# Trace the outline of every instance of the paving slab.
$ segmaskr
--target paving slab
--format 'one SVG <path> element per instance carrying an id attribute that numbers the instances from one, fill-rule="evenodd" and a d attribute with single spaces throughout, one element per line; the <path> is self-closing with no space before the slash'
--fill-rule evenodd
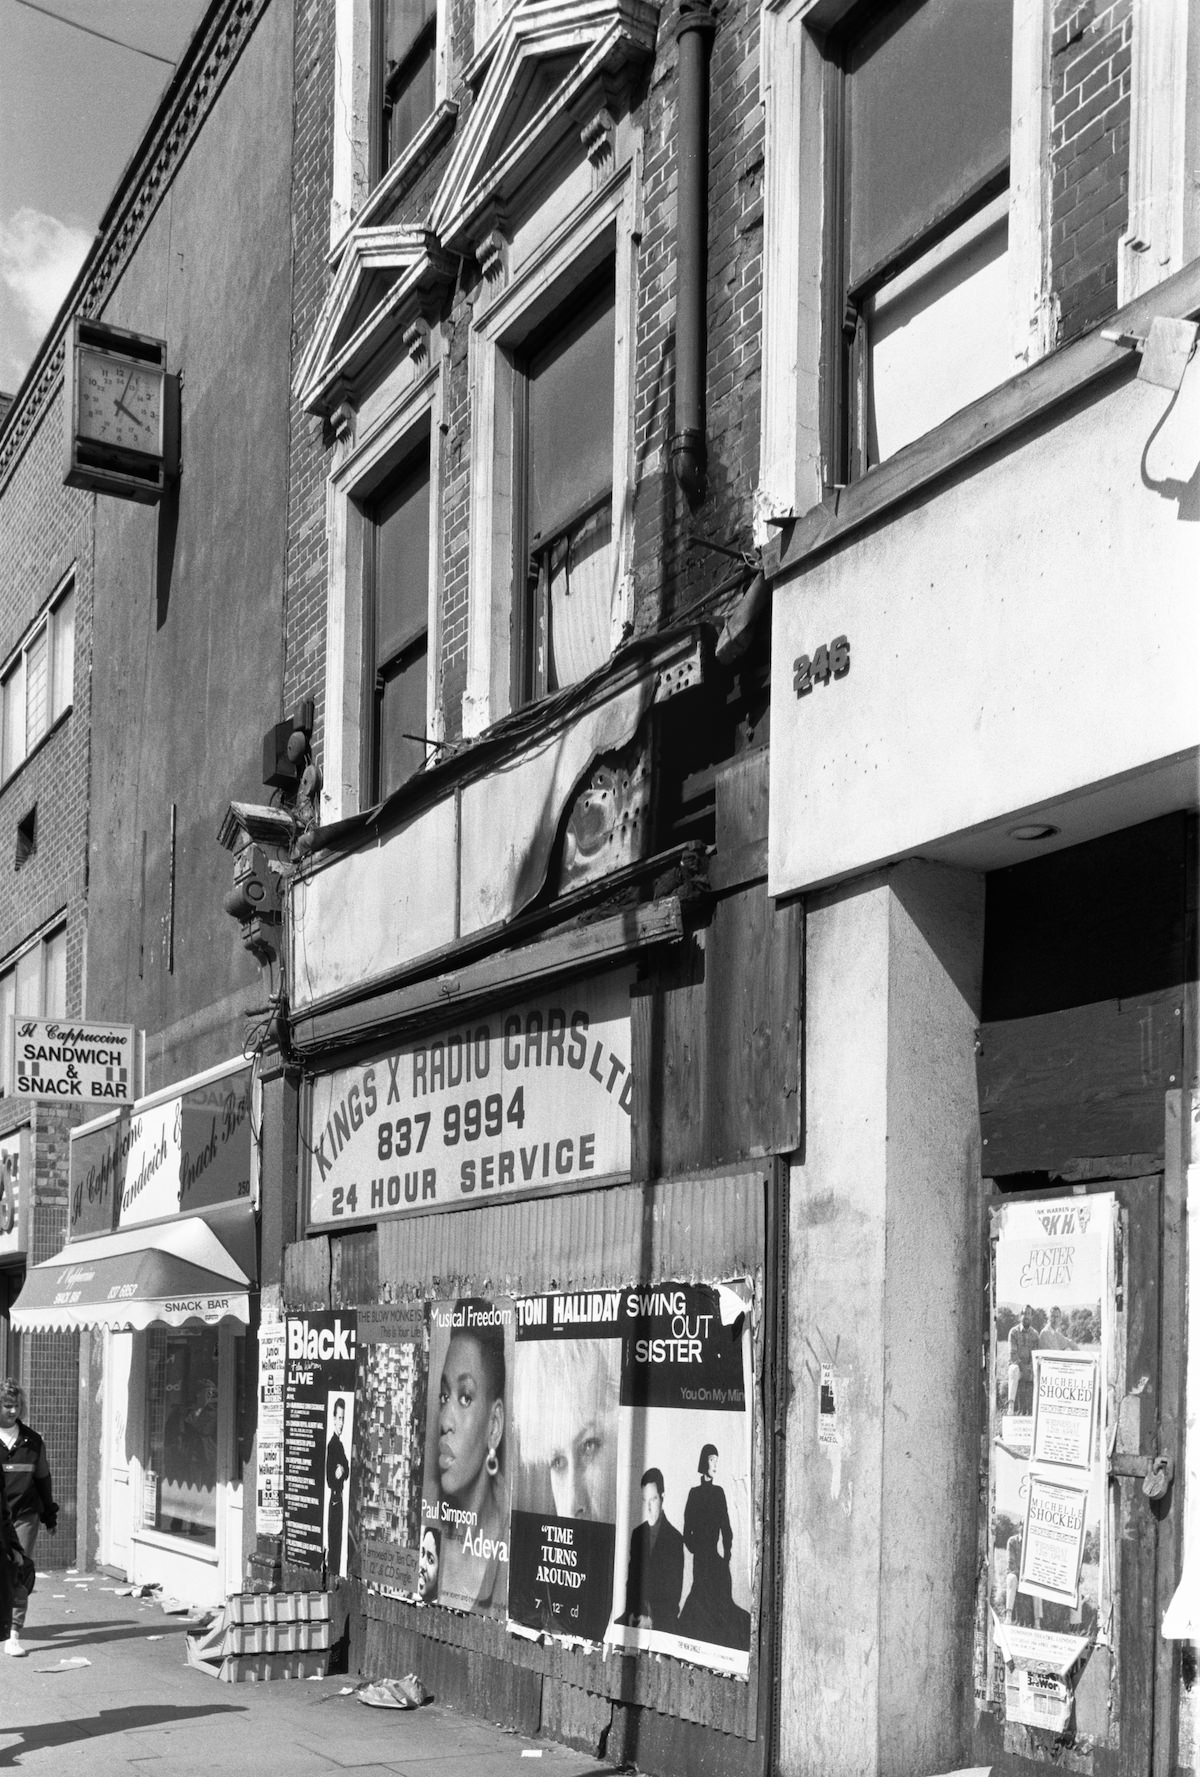
<path id="1" fill-rule="evenodd" d="M 122 1595 L 118 1582 L 103 1574 L 40 1572 L 24 1637 L 28 1658 L 0 1658 L 0 1772 L 19 1771 L 53 1777 L 117 1777 L 123 1772 L 148 1777 L 446 1777 L 611 1777 L 613 1767 L 547 1742 L 532 1741 L 434 1704 L 416 1711 L 370 1709 L 353 1696 L 354 1677 L 227 1684 L 186 1665 L 187 1616 L 167 1613 L 158 1599 Z"/>

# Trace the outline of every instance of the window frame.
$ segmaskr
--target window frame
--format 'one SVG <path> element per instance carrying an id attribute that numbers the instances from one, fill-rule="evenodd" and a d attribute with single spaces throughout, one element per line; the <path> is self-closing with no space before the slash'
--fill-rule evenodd
<path id="1" fill-rule="evenodd" d="M 427 357 L 419 370 L 406 358 L 404 367 L 364 404 L 358 440 L 348 435 L 338 443 L 335 464 L 327 485 L 327 529 L 330 561 L 325 654 L 324 791 L 327 820 L 341 819 L 367 806 L 365 758 L 368 546 L 371 532 L 366 507 L 398 467 L 412 455 L 423 432 L 428 433 L 430 462 L 429 591 L 426 667 L 427 734 L 434 747 L 444 738 L 444 720 L 439 697 L 441 544 L 442 425 L 443 395 L 441 328 L 435 323 L 429 331 Z"/>
<path id="2" fill-rule="evenodd" d="M 763 0 L 760 75 L 765 124 L 764 323 L 761 471 L 756 507 L 756 538 L 762 544 L 774 534 L 773 520 L 801 516 L 845 484 L 837 447 L 847 433 L 849 390 L 839 376 L 842 295 L 840 289 L 842 222 L 838 164 L 842 131 L 839 37 L 859 0 Z M 1050 22 L 1044 0 L 1014 0 L 1008 215 L 1009 313 L 1013 375 L 1047 354 L 1056 343 L 1049 260 L 1050 178 L 1049 160 Z"/>
<path id="3" fill-rule="evenodd" d="M 605 504 L 609 513 L 609 551 L 613 548 L 612 508 L 614 491 L 611 476 L 605 494 L 583 492 L 562 523 L 544 538 L 533 531 L 531 483 L 533 473 L 530 410 L 532 375 L 529 363 L 568 331 L 573 315 L 552 314 L 513 354 L 514 500 L 513 523 L 514 543 L 512 629 L 512 682 L 514 706 L 524 707 L 560 687 L 549 685 L 552 641 L 550 571 L 555 546 L 566 541 L 568 561 L 572 542 Z M 598 309 L 611 288 L 614 337 L 616 308 L 615 262 L 603 261 L 589 290 L 572 289 L 570 305 L 579 304 L 579 315 Z M 525 579 L 521 579 L 521 564 L 526 564 Z"/>
<path id="4" fill-rule="evenodd" d="M 436 0 L 435 93 L 433 110 L 401 153 L 386 169 L 382 164 L 379 135 L 382 106 L 379 88 L 381 0 L 335 0 L 334 25 L 335 40 L 330 218 L 330 247 L 335 249 L 371 197 L 395 179 L 402 179 L 411 158 L 419 155 L 423 142 L 449 97 L 449 0 Z"/>
<path id="5" fill-rule="evenodd" d="M 444 43 L 444 25 L 438 0 L 434 0 L 429 18 L 416 34 L 391 75 L 387 74 L 385 19 L 389 0 L 372 0 L 371 47 L 371 109 L 370 144 L 371 188 L 375 188 L 392 168 L 401 161 L 438 103 L 441 50 Z M 411 133 L 395 154 L 388 158 L 387 151 L 394 97 L 388 93 L 390 85 L 402 93 L 411 78 L 428 60 L 432 59 L 434 88 L 433 101 L 427 114 L 416 123 Z"/>
<path id="6" fill-rule="evenodd" d="M 11 1097 L 11 1062 L 8 1022 L 9 1015 L 37 1018 L 66 1017 L 68 1012 L 67 961 L 68 922 L 64 911 L 60 909 L 53 917 L 0 961 L 0 1098 Z M 33 954 L 37 954 L 38 986 L 36 1007 L 17 1006 L 18 970 Z M 61 939 L 62 1006 L 47 1007 L 47 987 L 52 947 Z M 8 1007 L 6 987 L 10 978 L 13 983 L 12 1007 Z"/>
<path id="7" fill-rule="evenodd" d="M 830 191 L 826 198 L 828 212 L 835 220 L 824 243 L 835 293 L 826 308 L 826 342 L 833 399 L 825 427 L 827 460 L 833 465 L 836 486 L 860 479 L 881 459 L 873 459 L 869 443 L 873 411 L 871 322 L 878 302 L 894 300 L 893 285 L 925 278 L 937 266 L 946 242 L 973 228 L 986 214 L 988 221 L 981 233 L 992 227 L 996 201 L 1003 194 L 1006 214 L 1012 208 L 1007 196 L 1011 173 L 1011 91 L 1008 159 L 951 207 L 937 210 L 913 236 L 873 258 L 855 279 L 851 268 L 849 96 L 855 75 L 849 65 L 857 48 L 886 15 L 859 0 L 828 38 L 834 68 L 836 123 L 828 137 Z M 918 0 L 911 12 L 918 12 L 926 0 Z"/>
<path id="8" fill-rule="evenodd" d="M 360 510 L 363 540 L 362 598 L 363 672 L 361 727 L 361 805 L 370 807 L 388 795 L 381 783 L 381 676 L 404 660 L 422 642 L 425 650 L 425 705 L 427 730 L 430 705 L 430 615 L 434 602 L 432 582 L 433 540 L 437 517 L 433 504 L 433 443 L 428 413 L 405 433 L 406 447 L 399 456 L 389 450 L 383 475 L 358 486 L 351 497 Z M 379 526 L 373 509 L 385 498 L 398 478 L 407 476 L 423 458 L 427 472 L 428 524 L 426 570 L 426 604 L 423 624 L 406 630 L 401 644 L 382 661 L 378 660 L 376 638 Z"/>
<path id="9" fill-rule="evenodd" d="M 73 707 L 75 646 L 75 575 L 73 569 L 61 580 L 35 620 L 0 668 L 0 784 L 7 784 Z M 39 731 L 31 737 L 29 729 L 29 662 L 37 647 L 45 645 L 45 716 Z M 20 695 L 20 753 L 10 758 L 10 698 Z M 61 612 L 69 602 L 71 609 L 67 671 L 62 668 Z"/>
<path id="10" fill-rule="evenodd" d="M 474 472 L 471 491 L 471 536 L 467 670 L 462 710 L 463 736 L 475 737 L 514 709 L 537 700 L 523 697 L 515 668 L 514 615 L 525 588 L 517 583 L 518 545 L 523 503 L 518 399 L 521 355 L 541 328 L 611 260 L 614 268 L 614 354 L 612 515 L 613 646 L 631 615 L 633 348 L 636 319 L 635 190 L 627 167 L 583 205 L 575 221 L 532 250 L 524 264 L 473 317 L 469 348 Z"/>

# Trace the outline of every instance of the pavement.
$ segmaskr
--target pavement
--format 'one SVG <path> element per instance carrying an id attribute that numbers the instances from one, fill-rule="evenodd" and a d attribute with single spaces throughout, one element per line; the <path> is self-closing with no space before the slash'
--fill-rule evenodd
<path id="1" fill-rule="evenodd" d="M 45 1772 L 64 1777 L 108 1777 L 109 1773 L 138 1773 L 142 1777 L 210 1777 L 223 1771 L 262 1777 L 361 1777 L 392 1772 L 403 1777 L 612 1777 L 612 1767 L 545 1741 L 530 1740 L 432 1703 L 410 1712 L 370 1708 L 357 1700 L 355 1676 L 227 1684 L 187 1665 L 185 1639 L 190 1617 L 169 1613 L 160 1597 L 121 1595 L 122 1582 L 105 1575 L 40 1571 L 23 1636 L 25 1659 L 0 1657 L 0 1771 Z"/>

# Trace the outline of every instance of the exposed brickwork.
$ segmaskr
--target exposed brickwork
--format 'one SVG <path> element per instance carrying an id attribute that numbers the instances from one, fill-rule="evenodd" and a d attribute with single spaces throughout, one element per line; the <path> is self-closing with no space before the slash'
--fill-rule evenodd
<path id="1" fill-rule="evenodd" d="M 1052 202 L 1051 243 L 1052 286 L 1060 309 L 1060 339 L 1064 342 L 1102 321 L 1117 305 L 1117 242 L 1126 225 L 1130 119 L 1131 1 L 1061 0 L 1055 8 L 1052 44 L 1051 131 Z"/>
<path id="2" fill-rule="evenodd" d="M 293 292 L 292 371 L 313 333 L 330 281 L 328 263 L 332 179 L 333 9 L 325 0 L 297 0 L 295 15 L 295 126 L 293 156 Z M 328 456 L 322 425 L 293 403 L 289 455 L 289 518 L 285 608 L 284 704 L 289 712 L 300 697 L 313 696 L 317 705 L 316 752 L 320 755 L 324 712 L 324 663 L 327 578 L 326 483 Z"/>
<path id="3" fill-rule="evenodd" d="M 67 1005 L 81 1005 L 86 913 L 90 704 L 89 658 L 92 604 L 91 495 L 62 487 L 61 389 L 41 412 L 0 500 L 0 662 L 6 662 L 66 575 L 73 574 L 75 590 L 75 672 L 72 706 L 0 789 L 0 967 L 48 922 L 63 918 L 67 933 Z M 45 1334 L 21 1338 L 18 1370 L 29 1399 L 31 1421 L 45 1438 L 62 1514 L 54 1546 L 68 1560 L 75 1548 L 78 1362 L 78 1335 Z M 12 1096 L 0 1100 L 0 1136 L 28 1127 L 33 1175 L 20 1181 L 29 1205 L 30 1264 L 59 1251 L 67 1235 L 68 1131 L 85 1113 Z M 36 807 L 36 852 L 17 868 L 16 825 Z"/>
<path id="4" fill-rule="evenodd" d="M 708 391 L 709 493 L 701 509 L 691 515 L 670 471 L 669 442 L 674 425 L 674 336 L 677 26 L 679 1 L 662 7 L 654 64 L 634 105 L 644 133 L 641 235 L 635 246 L 636 327 L 633 430 L 635 628 L 649 631 L 729 574 L 727 559 L 686 547 L 691 532 L 743 547 L 750 542 L 752 496 L 758 470 L 761 344 L 762 126 L 757 63 L 757 8 L 748 0 L 735 0 L 720 9 L 711 62 L 711 115 Z M 451 740 L 459 736 L 467 660 L 472 447 L 468 339 L 481 287 L 477 266 L 463 262 L 441 327 L 444 369 L 440 455 L 441 499 L 438 672 L 444 730 Z M 297 10 L 294 352 L 307 346 L 326 289 L 332 88 L 331 7 L 309 0 Z M 288 697 L 319 690 L 324 641 L 326 487 L 333 449 L 317 422 L 298 412 L 293 420 L 288 595 Z M 473 54 L 474 0 L 453 0 L 449 10 L 451 95 L 459 105 L 455 139 L 461 138 L 474 96 L 460 76 Z M 381 221 L 423 223 L 453 143 L 391 202 Z"/>

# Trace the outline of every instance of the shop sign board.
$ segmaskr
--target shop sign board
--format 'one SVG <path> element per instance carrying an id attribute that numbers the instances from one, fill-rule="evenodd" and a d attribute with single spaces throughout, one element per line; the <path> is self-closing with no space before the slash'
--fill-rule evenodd
<path id="1" fill-rule="evenodd" d="M 26 1128 L 0 1139 L 0 1257 L 17 1255 L 28 1252 L 30 1131 Z"/>
<path id="2" fill-rule="evenodd" d="M 11 1077 L 16 1094 L 50 1102 L 88 1105 L 96 1113 L 114 1105 L 132 1104 L 136 1096 L 135 1027 L 99 1021 L 34 1018 L 19 1014 L 10 1017 L 8 1034 Z"/>
<path id="3" fill-rule="evenodd" d="M 251 1191 L 250 1109 L 252 1082 L 250 1066 L 239 1065 L 149 1103 L 136 1103 L 112 1116 L 85 1125 L 70 1136 L 70 1240 L 249 1198 Z"/>
<path id="4" fill-rule="evenodd" d="M 579 982 L 517 1005 L 488 1010 L 316 1079 L 308 1092 L 307 1161 L 309 1226 L 315 1228 L 493 1201 L 500 1196 L 599 1182 L 629 1172 L 633 1084 L 628 970 Z"/>

